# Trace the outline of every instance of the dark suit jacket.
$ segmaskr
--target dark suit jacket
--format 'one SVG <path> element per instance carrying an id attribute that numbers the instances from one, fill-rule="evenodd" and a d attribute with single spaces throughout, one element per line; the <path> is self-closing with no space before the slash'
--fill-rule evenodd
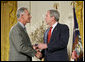
<path id="1" fill-rule="evenodd" d="M 54 29 L 51 36 L 50 42 L 47 44 L 48 48 L 47 49 L 46 48 L 44 52 L 45 56 L 45 61 L 68 61 L 69 60 L 68 57 L 67 50 L 67 46 L 69 38 L 69 29 L 67 25 L 61 24 L 58 23 L 56 27 Z M 47 43 L 47 34 L 49 30 L 50 29 L 47 29 L 44 36 L 44 43 Z"/>
<path id="2" fill-rule="evenodd" d="M 13 26 L 9 34 L 10 46 L 9 57 L 9 61 L 31 61 L 33 56 L 34 56 L 36 52 L 32 47 L 29 37 L 25 31 L 19 23 L 18 23 L 14 26 Z"/>

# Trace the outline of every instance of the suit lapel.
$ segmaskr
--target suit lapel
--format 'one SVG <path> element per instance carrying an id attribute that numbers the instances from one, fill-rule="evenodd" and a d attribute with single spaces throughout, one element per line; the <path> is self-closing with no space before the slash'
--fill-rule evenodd
<path id="1" fill-rule="evenodd" d="M 22 26 L 18 23 L 17 24 L 17 25 L 20 30 L 22 34 L 26 41 L 27 40 L 29 41 L 27 41 L 30 46 L 31 44 L 29 36 Z"/>
<path id="2" fill-rule="evenodd" d="M 22 32 L 24 36 L 25 34 L 25 37 L 29 37 L 27 33 L 22 26 L 18 23 L 17 22 L 18 29 L 19 27 L 21 34 Z"/>
<path id="3" fill-rule="evenodd" d="M 55 38 L 53 37 L 56 31 L 56 33 L 57 33 L 59 25 L 59 22 L 54 29 L 51 36 L 50 40 L 49 44 L 50 43 L 52 38 Z"/>
<path id="4" fill-rule="evenodd" d="M 44 43 L 47 43 L 48 35 L 49 29 L 51 28 L 48 28 L 45 33 L 44 36 Z M 55 33 L 55 31 L 57 31 L 59 24 L 59 22 L 54 29 L 52 33 L 50 41 L 52 39 Z M 50 43 L 50 42 L 49 41 L 49 43 Z"/>
<path id="5" fill-rule="evenodd" d="M 24 31 L 23 27 L 18 23 L 17 24 L 17 25 L 21 31 Z"/>
<path id="6" fill-rule="evenodd" d="M 58 31 L 59 22 L 54 29 L 52 33 L 52 36 L 53 34 L 57 29 Z"/>

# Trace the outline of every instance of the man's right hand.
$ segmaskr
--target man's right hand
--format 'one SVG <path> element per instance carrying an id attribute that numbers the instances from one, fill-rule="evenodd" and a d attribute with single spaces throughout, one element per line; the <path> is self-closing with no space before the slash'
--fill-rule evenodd
<path id="1" fill-rule="evenodd" d="M 47 48 L 47 44 L 41 43 L 39 44 L 38 45 L 38 49 L 42 50 Z"/>

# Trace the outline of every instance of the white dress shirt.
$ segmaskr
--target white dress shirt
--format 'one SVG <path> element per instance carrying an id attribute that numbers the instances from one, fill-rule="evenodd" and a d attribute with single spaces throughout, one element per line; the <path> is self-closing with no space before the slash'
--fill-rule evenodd
<path id="1" fill-rule="evenodd" d="M 54 29 L 58 23 L 57 21 L 56 23 L 52 25 L 52 26 L 51 35 Z"/>

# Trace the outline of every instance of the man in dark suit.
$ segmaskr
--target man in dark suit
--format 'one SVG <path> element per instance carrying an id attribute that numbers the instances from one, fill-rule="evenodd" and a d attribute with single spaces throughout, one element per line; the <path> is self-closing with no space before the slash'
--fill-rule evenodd
<path id="1" fill-rule="evenodd" d="M 69 38 L 69 30 L 68 26 L 64 24 L 60 24 L 59 21 L 60 14 L 59 13 L 57 10 L 48 10 L 46 16 L 46 18 L 45 19 L 47 24 L 50 25 L 50 28 L 47 29 L 44 36 L 44 43 L 37 44 L 39 45 L 37 47 L 42 50 L 44 50 L 44 54 L 45 56 L 44 57 L 45 61 L 69 61 L 67 51 L 67 46 Z"/>
<path id="2" fill-rule="evenodd" d="M 32 45 L 30 41 L 30 39 L 26 31 L 25 25 L 27 24 L 25 23 L 30 23 L 31 16 L 29 12 L 26 8 L 23 7 L 17 10 L 17 20 L 18 20 L 17 24 L 14 25 L 11 29 L 9 34 L 10 44 L 9 58 L 9 61 L 32 61 L 32 57 L 35 56 L 38 58 L 40 58 L 41 54 L 41 53 L 34 50 Z"/>

